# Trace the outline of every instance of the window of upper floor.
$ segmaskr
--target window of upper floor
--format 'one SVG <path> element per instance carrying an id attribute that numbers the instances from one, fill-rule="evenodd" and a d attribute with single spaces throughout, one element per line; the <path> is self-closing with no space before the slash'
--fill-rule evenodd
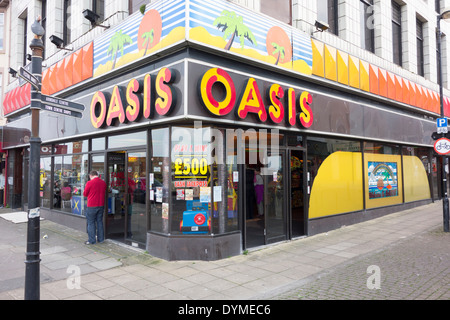
<path id="1" fill-rule="evenodd" d="M 71 18 L 72 12 L 71 14 L 72 4 L 72 0 L 64 0 L 63 7 L 63 40 L 64 46 L 67 46 L 71 41 L 71 25 L 70 27 Z"/>
<path id="2" fill-rule="evenodd" d="M 424 47 L 423 26 L 423 22 L 417 18 L 416 19 L 416 36 L 417 56 L 417 72 L 420 76 L 424 76 L 425 72 L 424 67 Z"/>
<path id="3" fill-rule="evenodd" d="M 317 20 L 328 24 L 329 28 L 327 31 L 332 33 L 338 36 L 338 0 L 317 0 Z"/>
<path id="4" fill-rule="evenodd" d="M 401 16 L 401 6 L 393 0 L 391 1 L 392 9 L 392 34 L 393 56 L 393 62 L 398 65 L 402 66 L 402 39 Z"/>
<path id="5" fill-rule="evenodd" d="M 284 1 L 276 0 L 260 0 L 260 10 L 261 12 L 287 24 L 292 25 L 292 0 L 282 0 Z"/>
<path id="6" fill-rule="evenodd" d="M 373 18 L 374 11 L 373 0 L 360 0 L 360 14 L 361 46 L 362 48 L 369 51 L 373 53 L 375 52 L 374 29 L 374 16 Z"/>
<path id="7" fill-rule="evenodd" d="M 28 21 L 27 10 L 26 10 L 19 16 L 18 23 L 18 32 L 17 36 L 18 52 L 17 58 L 18 62 L 21 61 L 23 66 L 24 66 L 28 63 L 27 58 L 28 40 L 27 36 L 28 26 Z"/>
<path id="8" fill-rule="evenodd" d="M 98 15 L 100 17 L 97 22 L 100 23 L 104 21 L 106 17 L 105 16 L 105 1 L 103 0 L 92 0 L 92 11 Z"/>
<path id="9" fill-rule="evenodd" d="M 5 48 L 5 25 L 6 15 L 4 11 L 0 10 L 0 52 L 4 52 Z"/>
<path id="10" fill-rule="evenodd" d="M 140 10 L 141 6 L 148 4 L 150 2 L 147 0 L 130 0 L 128 1 L 129 13 L 131 14 L 135 12 Z"/>

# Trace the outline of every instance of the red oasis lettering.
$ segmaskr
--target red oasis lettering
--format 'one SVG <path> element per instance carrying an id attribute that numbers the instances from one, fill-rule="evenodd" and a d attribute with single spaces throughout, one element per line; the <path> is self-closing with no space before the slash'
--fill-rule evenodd
<path id="1" fill-rule="evenodd" d="M 201 81 L 200 86 L 200 93 L 205 107 L 213 114 L 218 116 L 222 116 L 227 114 L 233 109 L 236 99 L 236 92 L 233 81 L 228 74 L 224 70 L 217 68 L 213 68 L 206 72 Z M 220 102 L 215 99 L 212 94 L 212 89 L 213 85 L 218 82 L 222 84 L 225 88 L 226 95 L 224 99 Z"/>
<path id="2" fill-rule="evenodd" d="M 227 116 L 236 106 L 236 116 L 241 119 L 246 119 L 249 114 L 255 115 L 261 122 L 265 122 L 269 119 L 273 124 L 281 124 L 284 120 L 287 125 L 294 126 L 298 122 L 305 128 L 311 127 L 313 120 L 313 113 L 311 107 L 313 101 L 312 96 L 309 92 L 305 91 L 298 95 L 292 87 L 285 90 L 278 84 L 272 84 L 263 97 L 257 82 L 254 78 L 249 78 L 243 91 L 242 97 L 238 100 L 234 82 L 228 73 L 222 69 L 218 68 L 212 68 L 205 73 L 199 83 L 199 89 L 201 101 L 206 109 L 212 114 L 218 116 Z M 220 102 L 212 94 L 213 85 L 217 83 L 223 84 L 224 89 L 224 97 Z"/>
<path id="3" fill-rule="evenodd" d="M 142 82 L 135 79 L 130 80 L 127 87 L 115 86 L 110 94 L 105 92 L 99 91 L 94 94 L 91 101 L 90 110 L 90 117 L 92 126 L 96 128 L 100 128 L 104 126 L 113 126 L 117 120 L 120 123 L 138 121 L 142 115 L 146 119 L 153 118 L 155 112 L 162 116 L 169 114 L 175 102 L 175 93 L 171 88 L 169 84 L 174 81 L 174 76 L 171 70 L 167 68 L 162 68 L 156 76 L 154 81 L 155 93 L 152 89 L 152 75 L 146 74 Z M 153 99 L 156 93 L 157 98 Z"/>

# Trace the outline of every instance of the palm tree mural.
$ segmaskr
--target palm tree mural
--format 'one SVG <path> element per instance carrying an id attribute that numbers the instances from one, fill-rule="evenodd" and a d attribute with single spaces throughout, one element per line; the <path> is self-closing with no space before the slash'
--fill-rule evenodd
<path id="1" fill-rule="evenodd" d="M 257 44 L 256 40 L 253 34 L 249 28 L 243 23 L 243 16 L 237 16 L 235 12 L 224 10 L 221 12 L 221 16 L 217 17 L 213 23 L 214 27 L 215 26 L 224 33 L 223 38 L 225 41 L 228 37 L 229 40 L 225 47 L 225 50 L 230 50 L 234 40 L 236 36 L 240 39 L 241 49 L 245 48 L 244 47 L 244 43 L 245 39 L 249 40 L 253 45 Z"/>
<path id="2" fill-rule="evenodd" d="M 120 31 L 116 32 L 112 38 L 111 39 L 110 46 L 109 46 L 107 51 L 107 55 L 111 55 L 111 60 L 114 60 L 113 64 L 112 69 L 114 69 L 116 64 L 117 58 L 119 54 L 123 56 L 124 50 L 124 45 L 129 44 L 133 43 L 131 37 L 126 34 L 123 34 L 121 29 Z"/>
<path id="3" fill-rule="evenodd" d="M 274 42 L 271 43 L 271 44 L 274 48 L 275 49 L 272 53 L 273 56 L 277 55 L 277 59 L 275 65 L 278 65 L 279 61 L 284 59 L 285 55 L 285 48 L 282 46 Z"/>
<path id="4" fill-rule="evenodd" d="M 160 42 L 162 34 L 162 20 L 161 16 L 157 10 L 151 9 L 143 15 L 141 22 L 139 26 L 137 42 L 138 46 L 138 50 L 143 52 L 143 56 L 145 56 Z"/>
<path id="5" fill-rule="evenodd" d="M 275 65 L 284 64 L 292 60 L 292 46 L 290 37 L 287 34 L 282 28 L 278 26 L 273 26 L 275 27 L 270 28 L 266 36 L 266 45 L 267 53 L 272 56 L 276 59 Z"/>
<path id="6" fill-rule="evenodd" d="M 141 37 L 143 40 L 144 38 L 144 45 L 146 45 L 145 51 L 144 53 L 144 57 L 147 53 L 147 49 L 148 50 L 150 44 L 153 43 L 154 39 L 154 29 L 151 29 L 151 31 L 143 33 Z"/>

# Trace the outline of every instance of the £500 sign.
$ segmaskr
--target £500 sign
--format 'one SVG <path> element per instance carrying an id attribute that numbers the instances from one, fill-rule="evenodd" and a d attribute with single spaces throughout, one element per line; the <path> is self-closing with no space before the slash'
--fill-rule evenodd
<path id="1" fill-rule="evenodd" d="M 436 141 L 434 145 L 434 149 L 438 154 L 442 155 L 446 155 L 450 153 L 450 140 L 446 138 L 441 138 Z"/>

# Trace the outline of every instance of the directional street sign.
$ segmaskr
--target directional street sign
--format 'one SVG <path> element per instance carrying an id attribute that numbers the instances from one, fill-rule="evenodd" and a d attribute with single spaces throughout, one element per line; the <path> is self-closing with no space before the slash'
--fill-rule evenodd
<path id="1" fill-rule="evenodd" d="M 29 72 L 29 71 L 22 67 L 20 67 L 19 72 L 19 77 L 26 81 L 32 85 L 36 88 L 37 91 L 39 87 L 38 87 L 40 83 L 38 79 Z"/>
<path id="2" fill-rule="evenodd" d="M 31 72 L 31 62 L 26 65 L 22 67 L 26 70 L 26 71 Z M 19 77 L 18 80 L 19 78 L 19 86 L 23 86 L 27 81 L 26 82 L 23 78 Z"/>
<path id="3" fill-rule="evenodd" d="M 42 94 L 41 95 L 41 100 L 43 104 L 51 105 L 56 107 L 58 108 L 71 109 L 83 111 L 85 110 L 85 108 L 83 104 L 81 104 L 69 101 L 62 99 L 49 96 Z"/>
<path id="4" fill-rule="evenodd" d="M 62 108 L 52 105 L 42 102 L 41 105 L 41 109 L 44 110 L 53 112 L 58 113 L 64 115 L 80 118 L 82 118 L 82 113 L 80 112 L 75 111 L 63 108 Z"/>

